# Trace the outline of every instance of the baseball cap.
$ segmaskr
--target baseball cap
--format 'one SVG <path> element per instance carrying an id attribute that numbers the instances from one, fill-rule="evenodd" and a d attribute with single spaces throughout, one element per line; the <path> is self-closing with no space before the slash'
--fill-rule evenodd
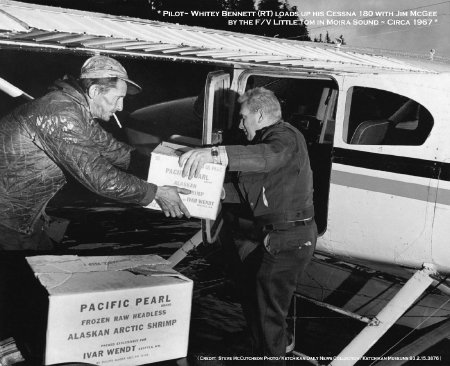
<path id="1" fill-rule="evenodd" d="M 105 56 L 99 56 L 94 56 L 86 60 L 81 69 L 80 75 L 80 79 L 92 79 L 103 78 L 116 77 L 124 81 L 128 84 L 127 94 L 135 94 L 139 93 L 142 89 L 138 84 L 130 80 L 126 71 L 124 67 L 116 60 L 112 58 Z"/>

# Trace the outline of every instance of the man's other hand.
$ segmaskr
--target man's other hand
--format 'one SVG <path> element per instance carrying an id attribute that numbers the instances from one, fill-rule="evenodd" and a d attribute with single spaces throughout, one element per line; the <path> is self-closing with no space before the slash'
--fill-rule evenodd
<path id="1" fill-rule="evenodd" d="M 156 201 L 166 216 L 177 217 L 181 218 L 184 215 L 190 219 L 190 214 L 180 197 L 179 194 L 189 194 L 192 192 L 187 189 L 174 186 L 158 186 L 155 197 Z"/>
<path id="2" fill-rule="evenodd" d="M 213 163 L 213 159 L 210 148 L 202 148 L 200 149 L 194 149 L 187 152 L 180 156 L 179 161 L 179 166 L 183 167 L 182 176 L 184 177 L 188 176 L 189 179 L 199 176 L 201 170 L 206 163 Z"/>

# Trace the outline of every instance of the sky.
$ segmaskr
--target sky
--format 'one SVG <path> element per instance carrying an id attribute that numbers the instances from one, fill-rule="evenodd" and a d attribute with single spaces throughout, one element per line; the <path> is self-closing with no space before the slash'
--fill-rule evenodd
<path id="1" fill-rule="evenodd" d="M 334 0 L 289 0 L 289 4 L 297 6 L 298 11 L 312 13 L 304 18 L 314 22 L 308 26 L 311 38 L 320 34 L 324 34 L 328 31 L 333 40 L 342 34 L 348 46 L 378 48 L 427 55 L 431 49 L 435 49 L 435 56 L 450 58 L 450 0 Z M 437 13 L 415 15 L 410 13 L 415 11 L 420 12 L 426 11 Z M 397 16 L 397 11 L 405 11 L 408 15 Z M 324 12 L 324 16 L 317 14 L 311 12 Z M 349 15 L 343 15 L 342 12 L 349 12 Z M 321 19 L 326 25 L 319 24 Z M 394 15 L 387 14 L 393 10 Z M 340 21 L 340 25 L 333 24 Z M 386 12 L 381 14 L 375 12 Z"/>

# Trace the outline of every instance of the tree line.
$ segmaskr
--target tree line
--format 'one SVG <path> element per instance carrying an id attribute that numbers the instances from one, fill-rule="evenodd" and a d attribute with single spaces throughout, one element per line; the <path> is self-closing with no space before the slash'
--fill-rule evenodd
<path id="1" fill-rule="evenodd" d="M 288 15 L 298 12 L 297 7 L 290 5 L 288 0 L 21 0 L 26 2 L 82 10 L 98 12 L 114 15 L 122 15 L 166 22 L 177 23 L 192 26 L 199 26 L 209 28 L 281 38 L 292 39 L 303 41 L 312 41 L 307 26 L 295 15 Z M 264 11 L 271 16 L 254 16 L 229 18 L 221 16 L 195 16 L 190 12 L 199 11 Z M 332 41 L 327 31 L 324 37 L 320 35 L 313 38 L 313 42 L 338 43 L 345 44 L 342 35 Z M 253 24 L 249 25 L 238 21 L 232 27 L 228 23 L 229 19 L 251 20 Z M 163 11 L 176 12 L 186 12 L 184 16 L 169 16 Z M 279 22 L 280 19 L 291 22 Z M 285 15 L 277 15 L 281 13 Z"/>

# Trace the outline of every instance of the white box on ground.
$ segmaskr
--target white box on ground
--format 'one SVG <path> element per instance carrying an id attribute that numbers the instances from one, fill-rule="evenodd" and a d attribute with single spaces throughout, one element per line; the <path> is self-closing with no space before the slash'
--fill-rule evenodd
<path id="1" fill-rule="evenodd" d="M 193 192 L 188 195 L 181 194 L 180 197 L 192 216 L 198 218 L 215 220 L 217 216 L 220 202 L 220 198 L 223 185 L 226 167 L 219 164 L 205 164 L 201 171 L 200 177 L 190 179 L 182 177 L 182 168 L 179 167 L 178 162 L 179 156 L 191 149 L 185 146 L 164 142 L 163 141 L 152 153 L 148 178 L 148 182 L 153 183 L 159 186 L 167 185 L 171 185 L 189 189 Z M 160 210 L 159 205 L 154 201 L 147 207 L 150 208 Z"/>
<path id="2" fill-rule="evenodd" d="M 69 256 L 42 256 L 28 257 L 27 260 L 35 275 L 48 292 L 48 313 L 45 354 L 45 365 L 69 362 L 81 362 L 102 365 L 137 365 L 166 360 L 185 357 L 187 353 L 193 282 L 170 268 L 167 261 L 155 255 L 90 257 L 81 257 Z"/>

